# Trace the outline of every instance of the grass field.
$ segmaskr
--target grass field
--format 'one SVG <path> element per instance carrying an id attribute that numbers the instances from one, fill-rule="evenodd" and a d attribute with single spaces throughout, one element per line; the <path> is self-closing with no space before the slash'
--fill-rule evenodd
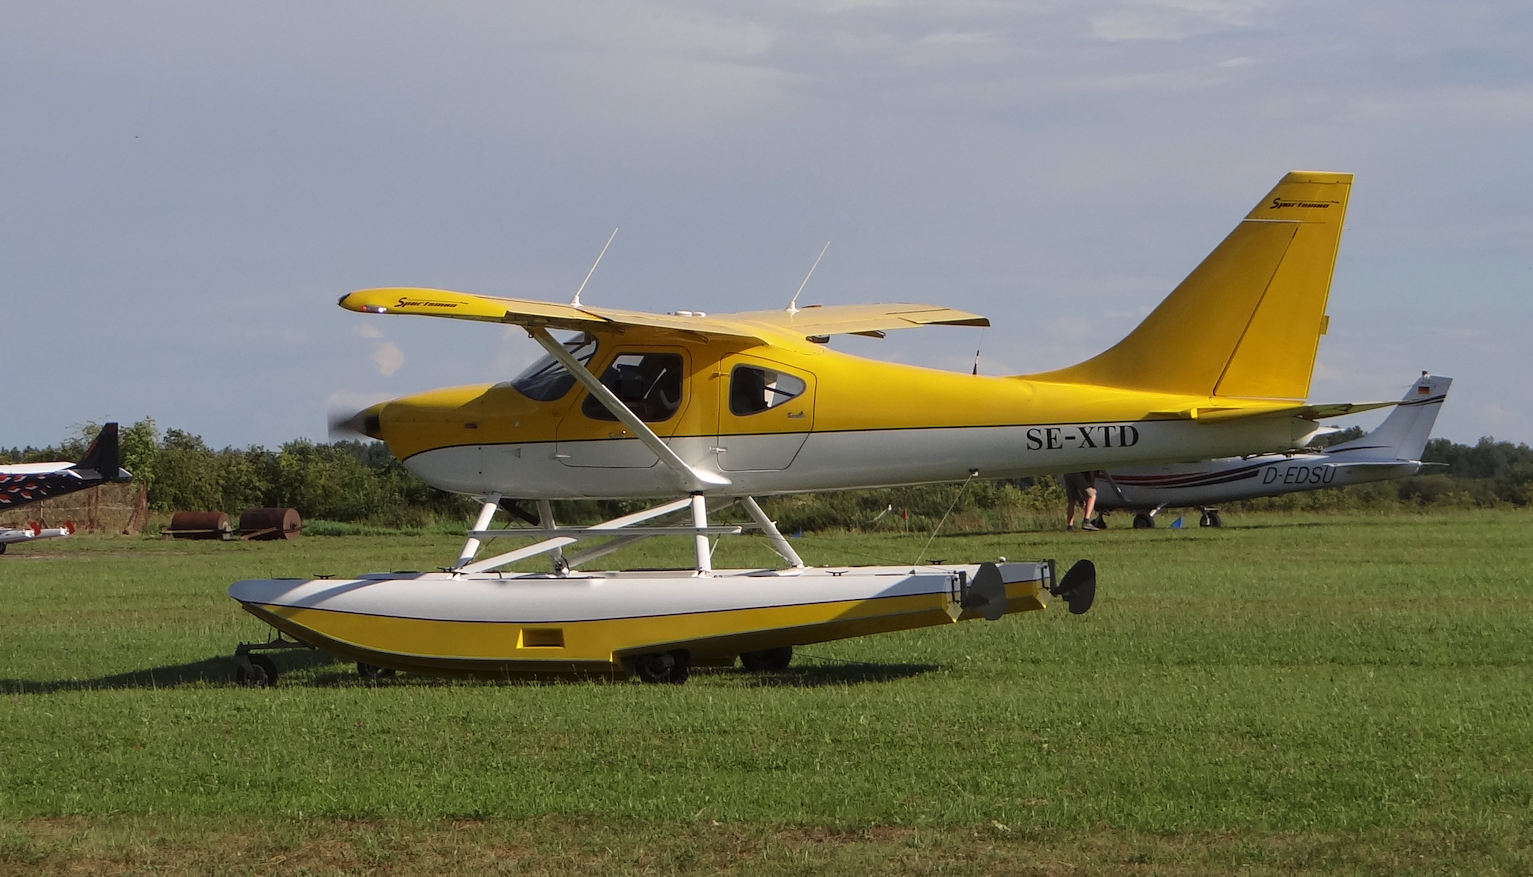
<path id="1" fill-rule="evenodd" d="M 939 537 L 926 555 L 952 561 L 1092 557 L 1101 574 L 1097 606 L 1086 617 L 1051 611 L 807 648 L 782 674 L 697 670 L 687 685 L 458 683 L 402 676 L 377 686 L 318 653 L 278 655 L 285 676 L 271 691 L 235 688 L 229 656 L 235 643 L 267 634 L 222 593 L 237 578 L 437 567 L 455 556 L 458 540 L 434 535 L 311 537 L 292 543 L 189 543 L 82 537 L 16 548 L 0 559 L 0 874 L 863 874 L 1530 874 L 1533 863 L 1533 515 L 1512 510 L 1387 516 L 1226 516 L 1225 528 Z M 795 544 L 810 563 L 910 563 L 925 538 L 809 535 Z M 759 539 L 725 540 L 717 564 L 758 564 L 770 556 Z M 687 544 L 613 558 L 637 566 L 687 562 Z"/>

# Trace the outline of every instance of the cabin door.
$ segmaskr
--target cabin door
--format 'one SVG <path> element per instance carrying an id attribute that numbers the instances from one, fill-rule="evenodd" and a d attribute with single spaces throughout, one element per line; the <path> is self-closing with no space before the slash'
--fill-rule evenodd
<path id="1" fill-rule="evenodd" d="M 681 348 L 620 349 L 600 374 L 599 380 L 661 439 L 674 435 L 688 405 L 687 355 Z M 658 464 L 658 458 L 588 391 L 579 387 L 581 399 L 564 416 L 558 425 L 556 458 L 566 466 L 598 468 L 646 468 Z"/>
<path id="2" fill-rule="evenodd" d="M 719 408 L 717 456 L 721 471 L 758 471 L 787 469 L 803 446 L 814 425 L 814 376 L 807 372 L 755 357 L 745 356 L 726 356 L 719 367 L 723 374 Z"/>

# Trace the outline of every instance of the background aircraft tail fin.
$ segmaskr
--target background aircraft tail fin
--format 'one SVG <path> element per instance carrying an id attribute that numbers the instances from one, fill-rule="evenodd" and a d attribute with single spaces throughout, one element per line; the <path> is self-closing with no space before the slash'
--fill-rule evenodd
<path id="1" fill-rule="evenodd" d="M 1122 341 L 1098 356 L 1066 369 L 1026 376 L 1034 380 L 1090 384 L 1179 394 L 1299 400 L 1307 396 L 1319 338 L 1326 329 L 1325 309 L 1352 178 L 1346 173 L 1298 171 L 1289 172 L 1205 260 Z"/>
<path id="2" fill-rule="evenodd" d="M 1373 457 L 1397 460 L 1420 460 L 1452 381 L 1449 377 L 1435 376 L 1424 373 L 1379 427 L 1359 438 L 1327 448 L 1327 454 L 1348 451 Z"/>
<path id="3" fill-rule="evenodd" d="M 110 481 L 118 481 L 120 462 L 118 423 L 112 422 L 104 425 L 78 464 L 71 468 L 78 470 L 93 470 L 99 474 L 101 478 Z"/>

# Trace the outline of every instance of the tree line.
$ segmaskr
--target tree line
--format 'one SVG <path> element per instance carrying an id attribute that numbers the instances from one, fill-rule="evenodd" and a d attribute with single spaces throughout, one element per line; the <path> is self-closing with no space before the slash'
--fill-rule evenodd
<path id="1" fill-rule="evenodd" d="M 379 442 L 341 441 L 320 444 L 299 438 L 273 450 L 258 446 L 212 450 L 201 437 L 179 429 L 162 430 L 149 418 L 119 428 L 122 463 L 147 490 L 148 504 L 153 511 L 222 510 L 232 515 L 251 507 L 294 507 L 304 518 L 390 527 L 412 527 L 458 523 L 470 518 L 478 506 L 473 499 L 431 488 L 409 471 Z M 770 498 L 763 505 L 785 532 L 832 529 L 929 531 L 945 518 L 958 528 L 1020 529 L 1038 525 L 1063 511 L 1063 493 L 1053 478 L 1039 478 L 852 491 Z M 1487 437 L 1470 446 L 1435 438 L 1428 443 L 1422 460 L 1443 465 L 1409 478 L 1253 500 L 1235 506 L 1250 509 L 1314 509 L 1525 506 L 1533 502 L 1533 448 Z M 73 437 L 48 448 L 0 448 L 0 463 L 79 459 L 100 427 L 87 423 Z M 555 514 L 561 521 L 588 522 L 637 510 L 648 501 L 559 502 Z M 1330 444 L 1362 434 L 1354 428 L 1327 437 Z"/>

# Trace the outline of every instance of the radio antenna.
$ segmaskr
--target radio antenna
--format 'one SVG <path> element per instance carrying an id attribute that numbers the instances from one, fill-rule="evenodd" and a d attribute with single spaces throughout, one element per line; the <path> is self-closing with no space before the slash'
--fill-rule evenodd
<path id="1" fill-rule="evenodd" d="M 796 301 L 803 288 L 806 286 L 815 269 L 830 245 L 830 240 L 825 245 L 798 289 L 795 293 L 786 309 L 789 314 L 796 314 L 799 310 L 796 306 Z"/>
<path id="2" fill-rule="evenodd" d="M 614 228 L 613 232 L 606 243 L 580 286 L 569 304 L 573 307 L 578 308 L 584 307 L 580 300 L 580 295 L 614 238 L 619 228 Z"/>

